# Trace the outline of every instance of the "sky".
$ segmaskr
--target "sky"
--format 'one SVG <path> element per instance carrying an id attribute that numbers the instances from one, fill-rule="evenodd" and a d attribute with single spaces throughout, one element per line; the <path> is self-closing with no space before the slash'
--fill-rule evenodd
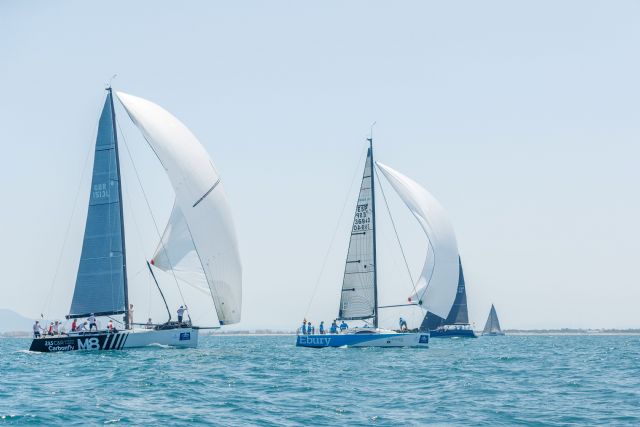
<path id="1" fill-rule="evenodd" d="M 305 315 L 317 322 L 336 317 L 350 227 L 367 138 L 373 121 L 376 158 L 425 186 L 444 205 L 454 226 L 465 273 L 471 322 L 481 329 L 493 302 L 504 328 L 627 328 L 640 326 L 640 283 L 636 269 L 640 255 L 640 119 L 640 4 L 636 2 L 562 1 L 470 1 L 178 2 L 159 1 L 59 2 L 9 0 L 0 3 L 0 95 L 1 163 L 0 256 L 4 263 L 0 305 L 28 316 L 62 316 L 69 308 L 80 252 L 88 197 L 91 156 L 106 84 L 115 73 L 114 88 L 157 102 L 185 123 L 203 143 L 221 173 L 235 219 L 243 265 L 243 321 L 230 329 L 294 329 Z M 164 309 L 146 274 L 144 262 L 158 243 L 152 222 L 166 223 L 174 197 L 168 178 L 119 105 L 115 112 L 130 156 L 121 157 L 131 294 L 138 316 L 162 318 Z M 383 206 L 379 207 L 381 304 L 404 302 L 412 287 Z M 416 222 L 387 185 L 385 192 L 414 278 L 421 269 L 427 242 Z M 381 326 L 395 326 L 401 313 L 416 327 L 423 313 L 413 308 L 382 313 Z M 151 215 L 136 179 L 136 169 L 149 200 Z M 166 284 L 171 309 L 180 302 Z M 200 324 L 212 321 L 204 314 Z"/>

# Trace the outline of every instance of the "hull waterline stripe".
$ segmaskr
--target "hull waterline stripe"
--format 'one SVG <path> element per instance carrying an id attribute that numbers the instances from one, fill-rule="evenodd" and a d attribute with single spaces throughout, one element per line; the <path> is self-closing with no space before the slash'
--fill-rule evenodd
<path id="1" fill-rule="evenodd" d="M 103 345 L 102 350 L 108 350 L 109 339 L 112 337 L 108 335 Z"/>
<path id="2" fill-rule="evenodd" d="M 111 346 L 111 349 L 116 350 L 118 349 L 119 341 L 121 340 L 122 336 L 121 332 L 120 334 L 119 332 L 114 339 Z"/>
<path id="3" fill-rule="evenodd" d="M 122 343 L 120 349 L 123 349 L 128 338 L 129 334 L 128 332 L 124 337 L 122 341 Z"/>

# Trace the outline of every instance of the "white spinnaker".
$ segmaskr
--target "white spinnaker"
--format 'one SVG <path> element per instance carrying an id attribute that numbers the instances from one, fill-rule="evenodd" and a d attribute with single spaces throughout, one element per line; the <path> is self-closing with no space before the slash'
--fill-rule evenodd
<path id="1" fill-rule="evenodd" d="M 219 176 L 207 152 L 190 130 L 175 117 L 158 105 L 141 98 L 119 92 L 117 96 L 134 123 L 140 130 L 164 167 L 174 189 L 176 197 L 172 215 L 154 257 L 154 265 L 166 271 L 172 268 L 180 278 L 197 287 L 207 284 L 214 302 L 218 318 L 222 325 L 240 322 L 242 295 L 242 271 L 235 228 L 227 199 Z"/>
<path id="2" fill-rule="evenodd" d="M 454 231 L 444 209 L 436 199 L 422 186 L 399 172 L 383 164 L 376 162 L 379 169 L 421 225 L 431 243 L 421 274 L 416 283 L 417 292 L 410 297 L 411 301 L 419 303 L 427 310 L 441 317 L 446 318 L 453 304 L 457 292 L 459 271 L 458 250 Z"/>

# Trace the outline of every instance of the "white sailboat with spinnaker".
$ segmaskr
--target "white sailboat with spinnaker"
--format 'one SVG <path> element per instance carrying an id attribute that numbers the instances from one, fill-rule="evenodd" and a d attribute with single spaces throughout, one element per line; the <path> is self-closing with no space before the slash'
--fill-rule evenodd
<path id="1" fill-rule="evenodd" d="M 220 326 L 240 322 L 242 297 L 242 271 L 234 223 L 220 177 L 209 155 L 193 133 L 180 121 L 160 106 L 139 97 L 117 92 L 117 98 L 130 118 L 140 131 L 164 168 L 175 193 L 173 210 L 153 257 L 146 267 L 164 300 L 164 295 L 154 273 L 154 268 L 169 272 L 175 279 L 203 290 L 212 300 Z M 83 244 L 72 301 L 66 319 L 88 318 L 117 319 L 112 316 L 123 315 L 122 327 L 109 330 L 71 331 L 65 334 L 37 337 L 32 342 L 30 350 L 44 352 L 79 350 L 118 350 L 155 344 L 179 347 L 197 347 L 200 326 L 193 325 L 190 320 L 179 322 L 172 320 L 171 312 L 165 299 L 169 320 L 161 324 L 134 324 L 129 316 L 129 293 L 118 136 L 113 91 L 109 86 L 100 118 L 95 147 L 92 181 Z"/>
<path id="2" fill-rule="evenodd" d="M 387 330 L 379 328 L 379 313 L 381 309 L 405 306 L 416 306 L 445 318 L 449 312 L 456 298 L 459 276 L 459 255 L 454 231 L 446 213 L 438 201 L 421 185 L 399 172 L 379 162 L 373 162 L 373 139 L 369 138 L 369 146 L 351 232 L 344 272 L 339 310 L 337 320 L 364 321 L 364 327 L 345 329 L 341 333 L 315 334 L 302 333 L 297 336 L 296 345 L 304 347 L 426 347 L 429 341 L 429 331 L 415 332 Z M 427 238 L 427 253 L 420 276 L 413 285 L 414 291 L 407 303 L 383 306 L 379 305 L 378 296 L 375 184 L 376 170 L 380 171 L 419 223 Z"/>

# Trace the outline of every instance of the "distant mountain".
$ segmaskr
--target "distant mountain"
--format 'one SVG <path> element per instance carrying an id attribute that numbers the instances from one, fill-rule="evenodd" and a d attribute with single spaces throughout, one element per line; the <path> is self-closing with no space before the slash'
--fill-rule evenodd
<path id="1" fill-rule="evenodd" d="M 26 318 L 15 312 L 11 310 L 7 309 L 0 309 L 0 333 L 13 332 L 31 332 L 34 321 L 35 320 Z"/>

